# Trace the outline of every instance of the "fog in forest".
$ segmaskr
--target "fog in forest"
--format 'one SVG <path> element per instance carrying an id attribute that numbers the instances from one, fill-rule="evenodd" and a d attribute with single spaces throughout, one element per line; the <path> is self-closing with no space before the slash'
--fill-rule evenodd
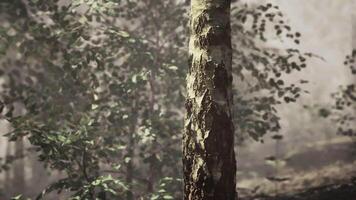
<path id="1" fill-rule="evenodd" d="M 282 74 L 281 79 L 286 84 L 293 84 L 305 80 L 301 87 L 303 91 L 295 102 L 277 104 L 272 106 L 277 109 L 281 129 L 276 132 L 268 132 L 256 140 L 247 137 L 236 147 L 237 173 L 237 189 L 240 199 L 263 199 L 262 196 L 248 198 L 253 194 L 265 194 L 273 197 L 285 194 L 294 194 L 314 188 L 329 185 L 347 183 L 351 177 L 356 177 L 355 136 L 340 133 L 340 126 L 347 125 L 347 129 L 355 129 L 355 118 L 350 118 L 348 122 L 340 125 L 339 116 L 344 111 L 338 111 L 333 115 L 336 99 L 331 95 L 341 91 L 348 85 L 356 83 L 355 75 L 350 72 L 350 66 L 344 62 L 356 46 L 356 16 L 353 12 L 355 7 L 352 0 L 275 0 L 271 1 L 257 0 L 241 0 L 238 5 L 246 5 L 251 8 L 271 3 L 281 11 L 286 24 L 301 35 L 299 44 L 287 39 L 271 34 L 263 46 L 269 49 L 278 49 L 297 48 L 302 52 L 310 52 L 312 56 L 306 60 L 307 67 L 289 74 Z M 153 101 L 146 104 L 137 102 L 139 109 L 135 112 L 137 116 L 145 116 L 136 118 L 138 137 L 136 146 L 131 152 L 138 157 L 127 157 L 128 148 L 124 153 L 117 153 L 120 165 L 123 173 L 111 175 L 136 184 L 128 188 L 139 191 L 131 196 L 117 188 L 119 199 L 181 199 L 180 182 L 168 188 L 161 188 L 163 177 L 181 176 L 180 172 L 170 169 L 170 166 L 178 167 L 182 165 L 180 161 L 180 142 L 168 142 L 172 139 L 180 139 L 183 131 L 184 100 L 175 92 L 186 85 L 170 84 L 169 78 L 176 76 L 185 77 L 185 73 L 175 69 L 181 65 L 188 67 L 188 58 L 180 55 L 171 62 L 159 56 L 155 57 L 155 53 L 174 57 L 176 39 L 163 31 L 157 34 L 159 48 L 147 48 L 153 52 L 153 62 L 163 62 L 162 66 L 172 66 L 173 72 L 166 72 L 167 80 L 156 74 L 157 84 L 155 88 L 150 81 L 153 75 L 148 73 L 147 83 L 137 86 L 144 90 L 152 89 L 156 96 L 138 92 L 137 96 L 143 95 L 142 102 Z M 60 171 L 60 167 L 49 168 L 50 161 L 45 168 L 44 162 L 39 162 L 33 147 L 25 136 L 21 141 L 9 142 L 7 137 L 0 137 L 0 163 L 4 163 L 10 155 L 16 158 L 0 171 L 0 199 L 6 199 L 21 194 L 25 197 L 33 198 L 49 185 L 63 177 L 67 177 L 66 170 Z M 122 29 L 137 37 L 147 38 L 147 43 L 143 42 L 141 46 L 155 42 L 156 37 L 150 35 L 155 29 L 143 26 L 135 26 L 145 16 L 137 17 L 137 21 L 129 22 L 119 22 L 124 19 L 120 16 L 118 24 L 128 24 Z M 161 119 L 153 120 L 146 124 L 143 118 L 155 114 L 158 109 L 162 109 L 161 113 L 176 113 L 172 119 L 172 125 L 160 125 Z M 64 188 L 62 193 L 53 192 L 42 199 L 68 199 L 76 190 L 68 191 Z M 0 132 L 4 135 L 13 129 L 11 123 L 1 114 Z M 162 1 L 152 2 L 152 18 L 146 18 L 148 25 L 161 8 L 157 5 Z M 10 48 L 2 60 L 18 56 L 17 47 Z M 162 28 L 177 31 L 163 20 L 171 20 L 168 16 L 152 24 L 162 24 Z M 25 113 L 23 103 L 15 103 L 15 116 Z M 153 162 L 165 162 L 169 164 L 158 164 L 160 172 L 152 171 L 151 159 L 157 159 Z M 7 28 L 12 20 L 0 19 L 1 30 Z M 139 178 L 125 176 L 131 166 L 135 170 Z M 167 132 L 168 136 L 151 136 L 148 130 L 155 130 L 154 133 Z M 345 112 L 355 114 L 355 102 Z M 171 151 L 178 154 L 171 159 L 163 154 Z M 188 48 L 187 39 L 179 39 L 180 45 Z M 139 66 L 139 61 L 134 58 L 126 62 L 132 62 L 134 67 Z M 178 95 L 174 100 L 180 103 L 169 102 L 169 95 Z M 129 139 L 122 139 L 127 149 L 131 144 Z M 3 60 L 0 69 L 7 71 L 8 67 Z M 175 11 L 176 15 L 189 16 L 183 11 Z M 128 98 L 120 107 L 135 101 Z M 122 67 L 120 73 L 129 73 L 129 69 Z M 188 34 L 188 31 L 177 29 L 179 34 Z M 44 107 L 41 112 L 50 112 L 50 107 Z M 140 110 L 142 107 L 152 107 L 151 111 Z M 23 155 L 16 159 L 17 151 L 21 151 Z M 150 147 L 150 145 L 160 145 L 163 149 Z M 0 82 L 5 83 L 8 79 L 1 77 Z M 43 118 L 49 118 L 54 115 L 45 114 Z M 146 152 L 156 152 L 150 156 L 146 156 Z M 147 35 L 142 35 L 137 31 L 147 32 Z M 108 162 L 100 165 L 105 169 Z M 137 73 L 141 73 L 139 67 L 135 69 Z M 146 187 L 147 181 L 153 182 Z M 133 47 L 129 47 L 142 49 L 147 47 Z M 171 104 L 179 105 L 175 109 Z M 132 119 L 130 115 L 122 117 Z M 61 116 L 52 119 L 61 120 Z M 340 198 L 335 200 L 353 200 Z M 165 190 L 164 194 L 156 191 Z M 182 5 L 188 5 L 179 0 Z M 146 158 L 141 162 L 141 156 Z M 170 146 L 173 150 L 166 150 Z M 153 194 L 146 193 L 146 189 Z M 88 98 L 83 94 L 83 99 Z M 139 179 L 144 179 L 142 184 Z M 6 14 L 0 13 L 0 17 Z M 116 65 L 122 61 L 116 61 Z M 142 80 L 138 78 L 138 84 Z M 66 159 L 59 156 L 58 159 Z M 46 13 L 42 17 L 46 18 Z"/>
<path id="2" fill-rule="evenodd" d="M 305 88 L 311 93 L 303 96 L 296 104 L 290 105 L 283 105 L 279 107 L 279 111 L 282 117 L 282 133 L 285 137 L 281 143 L 279 153 L 283 156 L 290 156 L 287 154 L 295 154 L 295 152 L 302 151 L 300 157 L 295 157 L 296 160 L 290 160 L 291 165 L 299 171 L 299 176 L 305 169 L 309 174 L 299 180 L 296 174 L 293 178 L 297 187 L 302 187 L 303 181 L 307 184 L 319 184 L 324 182 L 331 176 L 351 176 L 345 174 L 345 169 L 337 169 L 337 166 L 345 166 L 345 163 L 352 163 L 354 159 L 353 152 L 347 148 L 352 148 L 351 139 L 346 137 L 335 134 L 336 130 L 335 124 L 329 122 L 323 118 L 319 118 L 315 111 L 308 110 L 303 106 L 322 105 L 327 105 L 331 103 L 330 94 L 338 90 L 340 86 L 354 81 L 355 78 L 350 75 L 348 67 L 343 65 L 346 56 L 353 48 L 352 26 L 353 14 L 352 1 L 336 1 L 330 0 L 321 2 L 317 0 L 309 1 L 273 1 L 277 4 L 286 12 L 291 25 L 303 33 L 301 48 L 308 52 L 312 52 L 322 57 L 324 59 L 315 59 L 310 61 L 309 68 L 287 78 L 296 79 L 302 78 L 311 81 Z M 249 160 L 262 168 L 266 167 L 264 158 L 271 155 L 275 155 L 275 141 L 266 135 L 266 140 L 264 144 L 258 143 L 249 144 L 247 148 L 241 148 L 239 153 L 242 157 L 239 164 L 245 163 L 243 159 Z M 241 182 L 242 187 L 261 186 L 261 179 L 256 184 L 249 178 Z M 264 175 L 273 174 L 273 170 L 262 169 L 261 171 Z M 350 173 L 354 173 L 354 163 L 346 169 Z M 251 172 L 251 177 L 256 175 L 249 170 L 252 165 L 247 165 L 243 174 L 247 171 Z M 288 190 L 288 181 L 284 186 L 282 190 Z M 290 171 L 286 170 L 285 175 L 290 177 Z M 318 171 L 323 169 L 324 166 L 325 171 Z"/>

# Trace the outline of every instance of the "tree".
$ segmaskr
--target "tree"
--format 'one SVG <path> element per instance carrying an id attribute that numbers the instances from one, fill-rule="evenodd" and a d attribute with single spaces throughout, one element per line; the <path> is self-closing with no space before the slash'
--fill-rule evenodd
<path id="1" fill-rule="evenodd" d="M 349 136 L 356 141 L 356 128 L 355 124 L 356 120 L 356 67 L 355 63 L 356 57 L 356 16 L 354 12 L 351 17 L 352 17 L 352 50 L 350 54 L 346 55 L 344 62 L 344 66 L 348 67 L 350 71 L 351 79 L 350 83 L 345 85 L 340 85 L 338 90 L 330 95 L 334 101 L 332 106 L 322 106 L 319 110 L 319 115 L 322 117 L 328 118 L 337 125 L 337 134 L 342 135 Z M 353 7 L 356 7 L 356 1 L 351 1 Z"/>
<path id="2" fill-rule="evenodd" d="M 191 0 L 191 12 L 189 52 L 190 67 L 187 78 L 187 91 L 185 129 L 183 140 L 184 188 L 184 199 L 189 200 L 216 200 L 220 199 L 231 200 L 236 198 L 235 184 L 236 166 L 234 148 L 234 128 L 232 118 L 232 54 L 231 39 L 230 12 L 231 2 L 217 0 L 213 1 L 195 0 Z"/>
<path id="3" fill-rule="evenodd" d="M 180 167 L 164 167 L 180 161 L 178 144 L 180 140 L 178 133 L 181 125 L 175 106 L 184 104 L 175 97 L 182 99 L 181 92 L 176 90 L 182 76 L 172 79 L 172 75 L 176 75 L 177 66 L 181 60 L 176 52 L 180 45 L 161 52 L 162 46 L 155 42 L 163 43 L 163 36 L 157 37 L 159 28 L 152 25 L 155 20 L 143 21 L 155 17 L 157 13 L 149 12 L 142 20 L 140 15 L 132 14 L 137 11 L 142 12 L 150 9 L 174 11 L 175 15 L 184 18 L 182 5 L 169 3 L 155 4 L 145 1 L 124 1 L 117 5 L 110 2 L 93 3 L 73 0 L 70 4 L 59 5 L 57 1 L 8 1 L 0 5 L 5 21 L 14 21 L 1 35 L 6 45 L 1 46 L 6 54 L 9 48 L 25 57 L 21 59 L 11 58 L 1 66 L 7 85 L 2 94 L 4 104 L 10 108 L 15 101 L 26 106 L 26 113 L 16 119 L 11 117 L 11 109 L 3 110 L 15 130 L 8 135 L 12 141 L 26 136 L 38 152 L 39 158 L 47 167 L 65 172 L 64 177 L 48 187 L 41 196 L 52 191 L 74 190 L 73 197 L 84 199 L 98 197 L 105 193 L 106 197 L 121 196 L 126 193 L 129 198 L 160 198 L 168 192 L 161 192 L 173 182 L 179 189 L 181 184 L 175 179 L 179 177 Z M 171 23 L 158 24 L 165 29 L 165 36 L 170 30 Z M 41 52 L 32 51 L 30 46 L 41 46 Z M 143 26 L 124 26 L 127 21 Z M 171 94 L 169 100 L 162 99 L 163 93 Z M 13 44 L 21 40 L 20 49 Z M 164 82 L 174 80 L 173 84 L 164 84 Z M 166 186 L 158 186 L 162 179 Z M 7 34 L 7 29 L 12 29 L 12 34 Z M 178 20 L 180 25 L 185 20 Z M 158 197 L 154 193 L 159 190 Z M 42 16 L 48 20 L 42 21 Z M 184 39 L 184 34 L 178 34 Z"/>

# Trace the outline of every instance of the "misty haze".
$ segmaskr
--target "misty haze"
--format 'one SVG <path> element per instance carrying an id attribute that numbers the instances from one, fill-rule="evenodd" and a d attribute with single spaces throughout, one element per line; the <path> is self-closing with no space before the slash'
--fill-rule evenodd
<path id="1" fill-rule="evenodd" d="M 114 199 L 137 200 L 356 200 L 356 0 L 123 0 L 0 0 L 0 136 L 0 200 L 109 200 Z"/>

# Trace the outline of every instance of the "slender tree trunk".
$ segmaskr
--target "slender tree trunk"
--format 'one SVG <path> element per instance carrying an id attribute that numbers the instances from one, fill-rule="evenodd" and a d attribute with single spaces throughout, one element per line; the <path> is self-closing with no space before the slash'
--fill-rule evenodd
<path id="1" fill-rule="evenodd" d="M 352 12 L 351 20 L 352 24 L 352 53 L 353 55 L 355 51 L 356 53 L 356 13 L 354 12 Z M 354 141 L 353 150 L 354 153 L 351 154 L 351 158 L 355 159 L 356 157 L 356 137 L 352 137 L 353 141 Z M 356 9 L 356 0 L 352 0 L 351 3 L 352 3 L 351 7 L 353 11 Z M 356 85 L 356 75 L 354 75 L 352 81 L 353 84 Z M 353 116 L 356 116 L 356 108 L 353 112 Z M 355 126 L 352 128 L 356 128 Z M 356 104 L 356 102 L 353 103 Z"/>
<path id="2" fill-rule="evenodd" d="M 156 157 L 156 153 L 154 152 L 149 160 L 149 170 L 148 179 L 147 192 L 151 194 L 152 193 L 154 192 L 155 188 L 155 183 L 161 171 L 160 165 L 159 167 Z M 152 69 L 149 78 L 150 94 L 151 92 L 150 101 L 150 113 L 151 122 L 154 123 L 154 119 L 155 115 L 154 116 L 155 109 L 154 111 L 154 106 L 156 102 L 156 95 L 157 91 L 156 90 L 157 86 L 156 77 L 156 70 Z M 154 60 L 154 64 L 159 67 L 161 64 L 159 57 L 160 53 L 160 33 L 159 31 L 161 28 L 159 23 L 156 23 L 156 27 L 157 31 L 155 41 L 156 53 L 157 55 Z M 154 147 L 158 146 L 157 140 L 155 138 L 152 143 L 153 148 Z"/>
<path id="3" fill-rule="evenodd" d="M 230 0 L 191 0 L 191 10 L 189 54 L 189 58 L 190 66 L 187 78 L 187 91 L 185 129 L 183 140 L 184 192 L 184 200 L 235 200 L 237 196 L 235 188 L 236 178 L 236 165 L 234 149 L 234 129 L 232 121 L 232 65 L 231 33 L 230 22 Z"/>
<path id="4" fill-rule="evenodd" d="M 356 13 L 354 12 L 351 13 L 352 30 L 352 48 L 355 49 L 356 49 Z M 352 0 L 351 3 L 352 5 L 351 6 L 352 10 L 356 9 L 356 0 Z"/>
<path id="5" fill-rule="evenodd" d="M 22 194 L 26 193 L 25 189 L 26 185 L 25 180 L 25 171 L 24 144 L 23 138 L 19 138 L 15 143 L 15 156 L 17 160 L 15 161 L 14 166 L 14 184 L 16 185 L 16 189 L 17 193 L 21 193 Z"/>
<path id="6" fill-rule="evenodd" d="M 4 190 L 5 190 L 6 197 L 10 198 L 12 194 L 12 183 L 11 185 L 13 178 L 12 180 L 11 173 L 12 169 L 7 169 L 5 172 L 4 186 Z M 10 156 L 11 156 L 11 143 L 8 141 L 6 141 L 6 151 L 5 153 L 6 159 Z M 8 161 L 4 161 L 6 162 Z"/>
<path id="7" fill-rule="evenodd" d="M 152 154 L 151 157 L 148 162 L 149 166 L 148 175 L 147 189 L 147 193 L 151 194 L 152 193 L 154 192 L 155 182 L 156 176 L 157 166 L 155 166 L 155 154 Z M 151 73 L 149 79 L 149 83 L 151 92 L 150 101 L 150 109 L 149 107 L 150 113 L 150 117 L 153 123 L 154 116 L 153 113 L 154 113 L 155 95 L 155 86 L 154 82 L 155 76 L 154 71 L 151 71 Z M 157 141 L 155 140 L 153 140 L 152 145 L 153 147 L 157 146 Z M 156 41 L 156 45 L 158 45 L 159 37 Z M 156 59 L 156 64 L 159 65 L 159 64 Z"/>
<path id="8" fill-rule="evenodd" d="M 46 170 L 43 164 L 38 159 L 38 157 L 37 152 L 33 151 L 31 151 L 31 153 L 29 157 L 28 156 L 30 163 L 29 162 L 32 175 L 30 180 L 29 181 L 30 184 L 27 185 L 27 189 L 29 196 L 36 196 L 38 193 L 38 188 L 40 188 L 45 187 L 48 183 L 49 185 L 49 178 L 47 174 L 46 175 Z M 32 183 L 36 183 L 37 184 L 32 184 Z"/>
<path id="9" fill-rule="evenodd" d="M 129 137 L 129 141 L 128 152 L 127 154 L 130 159 L 127 164 L 126 167 L 126 182 L 128 185 L 128 190 L 126 194 L 126 199 L 128 200 L 132 200 L 134 199 L 133 194 L 133 178 L 134 168 L 133 164 L 134 152 L 135 143 L 134 138 L 135 130 L 136 128 L 134 123 L 133 123 L 130 128 Z M 135 110 L 135 105 L 134 108 Z"/>

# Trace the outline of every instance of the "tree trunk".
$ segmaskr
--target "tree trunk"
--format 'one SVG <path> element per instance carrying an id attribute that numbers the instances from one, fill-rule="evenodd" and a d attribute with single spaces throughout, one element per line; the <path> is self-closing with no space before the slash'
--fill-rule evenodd
<path id="1" fill-rule="evenodd" d="M 23 138 L 19 138 L 15 143 L 15 156 L 17 160 L 14 163 L 14 185 L 16 185 L 16 192 L 20 194 L 22 194 L 26 193 L 25 188 L 26 185 L 25 180 L 25 171 L 24 144 Z"/>
<path id="2" fill-rule="evenodd" d="M 354 12 L 352 12 L 352 17 L 351 15 L 352 19 L 352 48 L 355 49 L 356 49 L 356 13 Z M 351 3 L 352 10 L 356 9 L 356 0 L 352 0 Z"/>
<path id="3" fill-rule="evenodd" d="M 13 187 L 13 179 L 11 175 L 11 169 L 6 169 L 8 170 L 5 170 L 4 186 L 5 196 L 9 198 L 12 196 L 13 190 L 12 191 Z M 8 157 L 11 156 L 11 143 L 8 141 L 6 141 L 6 150 L 5 154 L 6 160 L 5 162 L 7 162 Z"/>
<path id="4" fill-rule="evenodd" d="M 134 152 L 135 143 L 134 139 L 135 129 L 136 129 L 135 124 L 132 124 L 129 131 L 130 131 L 129 134 L 128 149 L 127 156 L 131 159 L 127 162 L 126 167 L 126 182 L 128 185 L 128 189 L 126 193 L 126 200 L 132 200 L 134 199 L 133 194 L 133 178 L 134 168 L 133 164 Z M 135 106 L 133 106 L 133 109 L 135 109 Z"/>
<path id="5" fill-rule="evenodd" d="M 352 25 L 352 53 L 353 55 L 355 51 L 356 53 L 356 13 L 354 12 L 352 12 L 352 21 L 351 19 Z M 351 154 L 351 158 L 354 159 L 356 158 L 356 137 L 352 137 L 353 140 L 355 145 L 353 145 L 353 153 Z M 356 9 L 356 0 L 352 0 L 351 3 L 352 3 L 351 7 L 353 11 L 354 10 Z M 356 85 L 356 77 L 355 73 L 352 80 L 351 80 L 353 85 Z M 354 116 L 356 116 L 356 110 L 355 108 L 352 114 Z M 354 100 L 354 104 L 356 107 L 356 103 Z M 356 129 L 355 125 L 353 128 L 356 130 Z M 353 57 L 355 58 L 354 55 Z"/>
<path id="6" fill-rule="evenodd" d="M 191 7 L 189 57 L 190 66 L 187 78 L 187 91 L 185 129 L 183 140 L 184 190 L 184 200 L 233 200 L 237 198 L 235 187 L 236 179 L 236 165 L 234 149 L 234 129 L 232 121 L 232 60 L 230 14 L 231 0 L 191 0 Z"/>

